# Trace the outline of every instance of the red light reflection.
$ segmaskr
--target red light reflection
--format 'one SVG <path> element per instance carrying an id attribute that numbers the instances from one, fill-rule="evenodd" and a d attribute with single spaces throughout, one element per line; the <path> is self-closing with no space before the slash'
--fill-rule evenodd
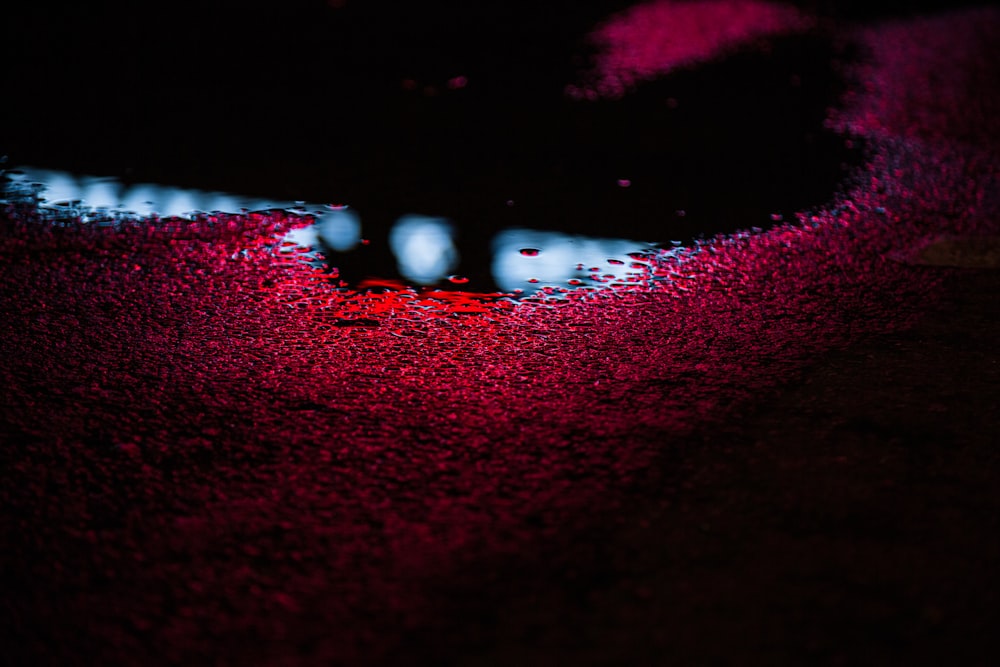
<path id="1" fill-rule="evenodd" d="M 7 592 L 28 638 L 17 649 L 61 663 L 74 663 L 83 651 L 115 663 L 154 664 L 195 662 L 224 645 L 232 662 L 250 662 L 276 647 L 299 647 L 316 663 L 369 661 L 394 647 L 403 632 L 432 628 L 428 602 L 441 582 L 471 563 L 493 563 L 596 516 L 608 516 L 657 469 L 675 438 L 730 418 L 736 408 L 791 377 L 816 355 L 876 332 L 906 327 L 920 300 L 934 297 L 935 279 L 919 268 L 886 260 L 887 252 L 941 233 L 997 231 L 997 90 L 971 85 L 996 65 L 977 58 L 999 24 L 995 11 L 980 10 L 862 31 L 877 58 L 855 73 L 859 81 L 836 123 L 871 140 L 872 160 L 825 210 L 800 214 L 771 230 L 711 239 L 683 251 L 632 257 L 631 278 L 604 292 L 549 287 L 528 301 L 369 282 L 383 292 L 338 289 L 324 272 L 272 248 L 300 218 L 279 213 L 94 223 L 57 221 L 23 205 L 6 204 L 0 230 L 0 325 L 5 484 L 0 485 L 6 575 L 23 584 Z M 956 53 L 968 75 L 931 77 L 951 68 Z M 975 143 L 961 140 L 975 127 L 982 131 Z"/>

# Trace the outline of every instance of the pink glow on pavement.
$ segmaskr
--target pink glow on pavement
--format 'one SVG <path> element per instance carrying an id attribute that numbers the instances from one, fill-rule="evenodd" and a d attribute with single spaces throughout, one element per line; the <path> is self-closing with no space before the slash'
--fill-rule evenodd
<path id="1" fill-rule="evenodd" d="M 682 68 L 720 57 L 763 38 L 800 31 L 811 27 L 813 20 L 793 7 L 777 3 L 754 0 L 655 0 L 631 8 L 611 18 L 595 30 L 591 38 L 599 50 L 592 81 L 569 89 L 569 94 L 579 98 L 619 97 L 637 84 Z"/>
<path id="2" fill-rule="evenodd" d="M 870 140 L 871 159 L 827 208 L 792 216 L 772 230 L 713 238 L 693 248 L 614 260 L 634 271 L 601 292 L 550 287 L 526 301 L 381 283 L 384 293 L 340 289 L 328 275 L 281 247 L 281 238 L 308 220 L 282 213 L 127 221 L 108 226 L 56 221 L 29 207 L 9 205 L 0 219 L 0 330 L 5 482 L 0 488 L 4 573 L 12 583 L 4 601 L 18 611 L 19 650 L 39 663 L 71 664 L 81 656 L 107 664 L 200 664 L 223 649 L 230 664 L 369 664 L 399 648 L 405 633 L 433 634 L 444 585 L 474 584 L 499 564 L 586 523 L 608 521 L 668 465 L 670 447 L 683 436 L 739 418 L 741 408 L 795 375 L 817 355 L 874 334 L 907 327 L 923 299 L 935 298 L 936 273 L 889 259 L 892 252 L 941 233 L 997 232 L 1000 208 L 996 193 L 1000 91 L 971 84 L 996 73 L 997 12 L 980 10 L 861 32 L 875 57 L 856 73 L 862 84 L 835 120 Z M 511 252 L 527 262 L 544 260 L 545 248 L 512 245 Z M 937 25 L 942 33 L 933 52 L 926 50 L 927 29 Z M 900 87 L 912 109 L 880 91 Z M 976 127 L 982 130 L 975 144 L 960 139 Z M 942 76 L 960 65 L 969 73 Z"/>
<path id="3" fill-rule="evenodd" d="M 984 57 L 1000 60 L 1000 47 L 995 42 L 984 49 L 983 41 L 1000 30 L 1000 19 L 994 10 L 981 9 L 930 18 L 888 22 L 884 24 L 859 28 L 854 38 L 868 51 L 865 61 L 851 70 L 853 83 L 840 108 L 831 113 L 830 125 L 842 132 L 875 137 L 904 137 L 928 141 L 957 141 L 963 144 L 991 146 L 1000 141 L 1000 122 L 986 122 L 995 109 L 996 75 L 979 64 Z M 960 100 L 966 108 L 956 115 L 954 106 Z M 943 68 L 941 62 L 946 53 L 949 65 Z"/>

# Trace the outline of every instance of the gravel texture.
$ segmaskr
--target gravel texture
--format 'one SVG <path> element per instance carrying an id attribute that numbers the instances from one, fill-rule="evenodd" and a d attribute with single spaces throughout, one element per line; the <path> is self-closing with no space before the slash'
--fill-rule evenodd
<path id="1" fill-rule="evenodd" d="M 779 664 L 993 664 L 997 558 L 996 349 L 998 275 L 995 271 L 924 266 L 895 260 L 938 239 L 997 235 L 997 102 L 995 10 L 969 11 L 841 30 L 868 54 L 850 73 L 854 87 L 830 124 L 869 143 L 870 158 L 829 206 L 772 228 L 708 240 L 682 252 L 636 258 L 635 277 L 604 293 L 546 293 L 517 303 L 495 296 L 389 289 L 380 294 L 334 289 L 321 271 L 272 248 L 295 219 L 262 215 L 128 222 L 107 226 L 52 221 L 21 205 L 6 208 L 0 238 L 0 337 L 5 349 L 0 364 L 0 501 L 3 657 L 9 664 L 665 664 Z"/>

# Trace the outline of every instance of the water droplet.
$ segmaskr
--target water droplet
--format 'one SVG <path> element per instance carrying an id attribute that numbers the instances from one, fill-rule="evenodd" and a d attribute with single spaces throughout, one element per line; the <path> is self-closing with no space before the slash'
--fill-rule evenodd
<path id="1" fill-rule="evenodd" d="M 452 275 L 448 277 L 449 281 L 454 284 L 464 284 L 469 282 L 469 279 L 467 277 L 459 275 Z"/>
<path id="2" fill-rule="evenodd" d="M 621 260 L 610 258 L 607 260 L 608 264 L 615 265 L 624 265 L 625 262 Z"/>
<path id="3" fill-rule="evenodd" d="M 523 248 L 519 251 L 521 255 L 528 257 L 533 257 L 538 256 L 540 250 L 536 248 Z"/>
<path id="4" fill-rule="evenodd" d="M 631 186 L 631 184 L 632 184 L 630 179 L 618 179 L 617 183 L 619 187 L 623 188 L 627 188 Z"/>

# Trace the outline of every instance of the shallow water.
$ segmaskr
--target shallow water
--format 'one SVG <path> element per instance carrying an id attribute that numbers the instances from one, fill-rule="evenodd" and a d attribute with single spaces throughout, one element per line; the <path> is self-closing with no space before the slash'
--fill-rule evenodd
<path id="1" fill-rule="evenodd" d="M 663 48 L 658 80 L 646 75 L 629 93 L 580 99 L 589 82 L 613 78 L 620 63 L 592 43 L 624 3 L 601 3 L 569 13 L 518 6 L 458 10 L 448 21 L 413 10 L 377 13 L 373 8 L 332 8 L 306 26 L 291 13 L 269 19 L 289 29 L 267 50 L 227 56 L 234 29 L 254 27 L 264 17 L 206 13 L 202 25 L 181 26 L 171 17 L 153 35 L 192 32 L 204 39 L 197 54 L 167 45 L 156 51 L 128 49 L 136 38 L 123 14 L 106 16 L 105 34 L 122 36 L 120 47 L 129 54 L 118 70 L 108 69 L 115 52 L 107 45 L 73 52 L 75 78 L 58 69 L 47 69 L 40 80 L 15 66 L 13 89 L 24 88 L 10 107 L 9 163 L 90 175 L 71 193 L 50 193 L 49 199 L 78 198 L 93 206 L 108 206 L 114 188 L 125 207 L 167 216 L 186 208 L 229 210 L 306 202 L 307 209 L 346 204 L 360 219 L 367 245 L 348 252 L 333 245 L 324 249 L 343 280 L 355 285 L 368 277 L 449 286 L 452 274 L 469 278 L 465 288 L 484 292 L 531 288 L 530 277 L 564 286 L 594 262 L 590 250 L 540 275 L 496 276 L 497 267 L 517 264 L 496 259 L 497 239 L 518 229 L 551 234 L 561 244 L 593 246 L 602 239 L 629 239 L 634 250 L 770 224 L 831 200 L 850 166 L 861 160 L 861 141 L 849 144 L 822 124 L 842 88 L 832 38 L 792 13 L 767 2 L 744 3 L 750 10 L 734 14 L 729 2 L 717 2 L 700 9 L 706 25 L 724 25 L 725 31 L 682 32 L 686 52 Z M 453 249 L 436 271 L 409 279 L 389 238 L 409 214 L 444 221 Z M 62 47 L 53 40 L 60 21 L 97 19 L 54 15 L 40 44 L 22 43 L 25 64 L 46 44 L 69 51 L 80 35 L 64 34 Z M 142 184 L 169 184 L 175 195 L 142 193 Z M 210 39 L 213 24 L 227 31 Z M 158 209 L 142 203 L 158 197 Z"/>
<path id="2" fill-rule="evenodd" d="M 454 223 L 444 218 L 410 214 L 394 222 L 388 234 L 388 248 L 381 248 L 381 257 L 371 263 L 366 274 L 349 283 L 344 266 L 348 260 L 356 266 L 376 255 L 360 215 L 349 206 L 271 200 L 149 184 L 126 185 L 112 178 L 84 176 L 49 170 L 22 168 L 6 172 L 6 189 L 0 203 L 33 205 L 53 219 L 109 226 L 127 221 L 179 218 L 190 221 L 211 214 L 284 213 L 299 219 L 292 229 L 273 242 L 276 253 L 292 254 L 304 263 L 325 267 L 332 280 L 342 287 L 389 285 L 399 277 L 414 287 L 439 286 L 480 292 L 501 291 L 513 297 L 529 296 L 541 288 L 599 289 L 613 283 L 618 286 L 648 272 L 648 258 L 662 249 L 649 242 L 579 236 L 556 231 L 509 228 L 498 232 L 492 240 L 487 282 L 478 273 L 475 281 L 455 272 L 461 262 Z M 375 267 L 384 265 L 389 254 L 396 265 L 380 275 Z"/>

